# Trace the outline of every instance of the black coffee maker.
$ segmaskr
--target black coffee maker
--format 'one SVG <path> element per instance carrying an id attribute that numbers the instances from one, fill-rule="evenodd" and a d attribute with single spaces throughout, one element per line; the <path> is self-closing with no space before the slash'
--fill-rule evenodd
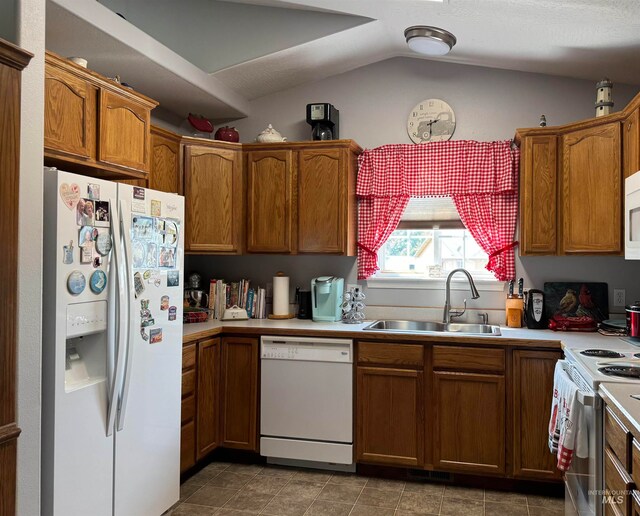
<path id="1" fill-rule="evenodd" d="M 332 105 L 328 103 L 315 103 L 313 104 L 308 104 L 306 108 L 306 120 L 312 127 L 312 140 L 335 140 L 339 139 L 339 111 Z"/>

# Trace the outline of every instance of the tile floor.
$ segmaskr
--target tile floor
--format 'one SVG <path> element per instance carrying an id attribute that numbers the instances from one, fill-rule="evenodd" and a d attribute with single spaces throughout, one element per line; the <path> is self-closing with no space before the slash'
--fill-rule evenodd
<path id="1" fill-rule="evenodd" d="M 241 515 L 256 514 L 279 516 L 401 516 L 420 515 L 467 516 L 563 516 L 564 503 L 562 498 L 469 488 L 417 481 L 390 480 L 317 470 L 307 470 L 260 465 L 250 465 L 213 462 L 181 484 L 181 501 L 165 515 L 175 516 Z"/>

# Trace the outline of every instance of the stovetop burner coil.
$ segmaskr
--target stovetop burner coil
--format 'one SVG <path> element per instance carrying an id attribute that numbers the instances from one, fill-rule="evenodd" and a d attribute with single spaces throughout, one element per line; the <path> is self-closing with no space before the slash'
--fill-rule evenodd
<path id="1" fill-rule="evenodd" d="M 605 358 L 621 358 L 625 356 L 621 353 L 613 351 L 601 349 L 588 349 L 580 352 L 585 356 Z"/>
<path id="2" fill-rule="evenodd" d="M 608 366 L 599 368 L 599 371 L 604 374 L 610 376 L 615 376 L 633 378 L 640 378 L 640 367 L 630 366 L 622 366 L 612 365 Z"/>

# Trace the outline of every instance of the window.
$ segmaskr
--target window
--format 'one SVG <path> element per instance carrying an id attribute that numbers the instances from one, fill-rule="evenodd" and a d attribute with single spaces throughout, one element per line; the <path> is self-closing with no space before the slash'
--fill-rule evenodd
<path id="1" fill-rule="evenodd" d="M 484 268 L 488 261 L 488 256 L 475 241 L 469 231 L 465 229 L 450 198 L 418 198 L 410 200 L 399 225 L 379 251 L 378 256 L 380 270 L 375 277 L 388 277 L 438 279 L 445 278 L 452 269 L 464 268 L 473 274 L 474 278 L 486 280 L 495 280 L 494 276 Z"/>

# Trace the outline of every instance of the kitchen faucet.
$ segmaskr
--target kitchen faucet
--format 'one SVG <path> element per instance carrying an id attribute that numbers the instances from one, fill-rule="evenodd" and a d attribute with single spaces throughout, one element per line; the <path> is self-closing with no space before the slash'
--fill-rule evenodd
<path id="1" fill-rule="evenodd" d="M 468 271 L 462 268 L 458 268 L 451 271 L 448 276 L 446 282 L 446 290 L 443 321 L 446 324 L 450 323 L 450 319 L 454 317 L 459 317 L 465 313 L 467 299 L 464 300 L 464 307 L 462 311 L 455 310 L 451 310 L 450 297 L 450 285 L 452 276 L 458 272 L 462 272 L 467 276 L 469 283 L 472 296 L 472 300 L 481 297 L 476 287 L 472 277 Z"/>

